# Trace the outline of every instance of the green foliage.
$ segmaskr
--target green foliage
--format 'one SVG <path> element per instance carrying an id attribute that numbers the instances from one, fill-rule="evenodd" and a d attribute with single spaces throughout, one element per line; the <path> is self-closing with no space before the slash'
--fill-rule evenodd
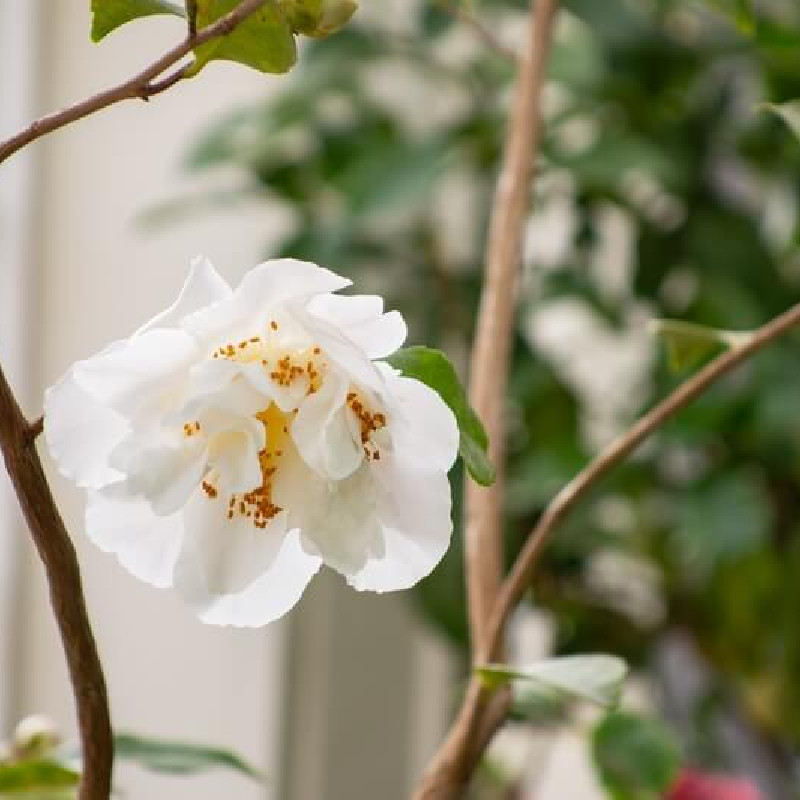
<path id="1" fill-rule="evenodd" d="M 765 104 L 765 107 L 781 118 L 795 135 L 800 139 L 800 100 L 793 100 L 780 104 Z"/>
<path id="2" fill-rule="evenodd" d="M 359 6 L 355 0 L 279 0 L 281 8 L 294 32 L 314 37 L 324 37 L 334 32 L 347 23 Z"/>
<path id="3" fill-rule="evenodd" d="M 664 341 L 670 366 L 674 371 L 678 372 L 692 368 L 700 362 L 724 349 L 744 342 L 748 334 L 719 330 L 680 320 L 654 320 L 651 326 L 654 333 Z"/>
<path id="4" fill-rule="evenodd" d="M 265 4 L 243 21 L 229 35 L 215 38 L 195 49 L 195 62 L 192 68 L 193 73 L 199 72 L 208 62 L 216 59 L 235 61 L 266 73 L 282 73 L 287 71 L 295 64 L 297 55 L 295 39 L 290 24 L 274 0 L 268 0 Z M 239 4 L 239 0 L 197 0 L 197 26 L 201 29 L 211 24 L 232 10 Z"/>
<path id="5" fill-rule="evenodd" d="M 185 16 L 183 8 L 167 0 L 92 0 L 91 6 L 92 14 L 92 20 L 91 37 L 94 42 L 98 42 L 115 29 L 128 22 L 144 17 L 159 14 L 169 14 L 179 16 Z"/>
<path id="6" fill-rule="evenodd" d="M 604 655 L 582 655 L 549 659 L 518 669 L 503 665 L 490 664 L 478 667 L 476 671 L 488 687 L 492 688 L 513 682 L 517 705 L 534 705 L 536 694 L 542 696 L 542 704 L 546 704 L 548 697 L 565 695 L 591 702 L 604 707 L 612 707 L 618 703 L 627 669 L 625 662 L 616 657 Z"/>
<path id="7" fill-rule="evenodd" d="M 0 796 L 11 795 L 17 797 L 41 800 L 72 796 L 72 792 L 65 791 L 77 786 L 80 774 L 68 766 L 50 758 L 38 759 L 4 763 L 0 764 Z"/>
<path id="8" fill-rule="evenodd" d="M 614 712 L 605 717 L 592 731 L 592 753 L 595 765 L 606 789 L 613 800 L 658 800 L 663 797 L 675 778 L 680 764 L 680 754 L 676 741 L 669 731 L 656 721 L 624 712 Z"/>
<path id="9" fill-rule="evenodd" d="M 485 486 L 491 485 L 495 477 L 494 469 L 487 457 L 488 438 L 481 422 L 469 404 L 466 394 L 450 361 L 443 352 L 422 346 L 415 346 L 400 349 L 386 360 L 404 375 L 421 381 L 436 391 L 452 411 L 456 419 L 460 433 L 459 452 L 472 478 L 478 483 Z"/>
<path id="10" fill-rule="evenodd" d="M 263 780 L 263 776 L 236 754 L 228 750 L 202 745 L 143 737 L 130 734 L 117 734 L 114 739 L 116 758 L 136 763 L 152 771 L 177 775 L 188 775 L 216 768 L 226 768 L 258 781 Z"/>

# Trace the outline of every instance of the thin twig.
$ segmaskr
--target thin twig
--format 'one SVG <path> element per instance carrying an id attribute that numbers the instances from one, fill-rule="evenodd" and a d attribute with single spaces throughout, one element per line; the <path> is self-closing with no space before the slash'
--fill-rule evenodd
<path id="1" fill-rule="evenodd" d="M 184 41 L 170 50 L 137 75 L 118 85 L 95 95 L 58 112 L 43 117 L 33 122 L 25 129 L 0 145 L 0 164 L 20 149 L 45 135 L 77 121 L 118 102 L 130 99 L 146 99 L 172 85 L 182 77 L 171 76 L 171 82 L 166 85 L 152 82 L 168 69 L 185 57 L 195 48 L 215 38 L 227 35 L 241 22 L 260 7 L 266 0 L 243 0 L 240 4 L 230 12 L 194 35 L 190 33 Z"/>
<path id="2" fill-rule="evenodd" d="M 631 428 L 615 440 L 562 489 L 548 506 L 529 536 L 511 571 L 504 582 L 491 616 L 483 661 L 488 661 L 495 657 L 502 639 L 502 633 L 506 620 L 520 600 L 529 584 L 540 554 L 558 526 L 581 499 L 602 479 L 633 452 L 644 440 L 714 383 L 768 344 L 800 323 L 800 303 L 758 329 L 741 344 L 722 354 L 685 382 L 644 416 Z"/>
<path id="3" fill-rule="evenodd" d="M 647 438 L 720 379 L 769 344 L 800 324 L 800 303 L 757 330 L 744 342 L 716 358 L 675 390 L 604 450 L 553 499 L 534 528 L 508 576 L 503 583 L 491 616 L 485 650 L 481 654 L 481 662 L 492 661 L 500 650 L 505 623 L 528 587 L 542 550 L 571 510 L 612 470 L 622 462 Z M 507 692 L 492 694 L 483 687 L 479 678 L 472 677 L 459 712 L 441 749 L 415 798 L 421 800 L 445 800 L 460 796 L 492 735 L 504 720 L 509 701 Z"/>
<path id="4" fill-rule="evenodd" d="M 486 427 L 490 442 L 489 455 L 497 470 L 495 483 L 486 489 L 468 480 L 466 486 L 465 556 L 473 655 L 484 649 L 489 615 L 496 598 L 503 572 L 502 523 L 502 502 L 504 487 L 504 413 L 514 321 L 514 303 L 524 226 L 529 206 L 532 170 L 538 152 L 541 135 L 540 100 L 558 0 L 540 0 L 531 11 L 527 49 L 522 62 L 491 215 L 486 253 L 485 275 L 470 367 L 470 400 Z"/>
<path id="5" fill-rule="evenodd" d="M 488 28 L 479 20 L 462 7 L 457 5 L 451 0 L 439 0 L 438 5 L 448 15 L 470 27 L 480 41 L 490 49 L 513 64 L 518 64 L 518 56 L 513 50 L 509 48 Z"/>
<path id="6" fill-rule="evenodd" d="M 82 747 L 83 768 L 79 792 L 79 800 L 107 800 L 110 794 L 113 757 L 113 739 L 104 677 L 85 605 L 77 556 L 51 493 L 35 446 L 33 434 L 39 423 L 29 424 L 23 415 L 0 368 L 0 450 L 36 547 L 45 568 L 53 611 L 59 628 L 75 699 Z"/>

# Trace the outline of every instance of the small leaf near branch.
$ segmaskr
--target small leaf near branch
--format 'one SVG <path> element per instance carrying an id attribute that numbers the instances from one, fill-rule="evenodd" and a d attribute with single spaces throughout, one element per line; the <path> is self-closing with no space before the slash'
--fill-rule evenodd
<path id="1" fill-rule="evenodd" d="M 400 349 L 386 360 L 405 376 L 419 380 L 437 392 L 455 415 L 460 434 L 459 452 L 472 478 L 480 485 L 487 486 L 494 482 L 495 471 L 487 455 L 488 437 L 480 420 L 468 403 L 467 397 L 453 366 L 445 354 L 438 350 L 420 346 L 415 346 Z"/>
<path id="2" fill-rule="evenodd" d="M 347 23 L 358 8 L 358 3 L 354 0 L 279 0 L 280 6 L 295 32 L 318 38 L 323 38 L 333 33 Z"/>
<path id="3" fill-rule="evenodd" d="M 673 783 L 680 765 L 680 752 L 676 741 L 669 731 L 657 721 L 622 712 L 615 712 L 605 717 L 594 729 L 592 735 L 592 757 L 601 779 L 611 798 L 615 800 L 646 800 L 663 797 Z"/>
<path id="4" fill-rule="evenodd" d="M 183 8 L 167 0 L 91 0 L 92 20 L 91 37 L 93 42 L 98 42 L 111 32 L 126 23 L 142 17 L 160 14 L 167 14 L 184 17 L 185 13 Z"/>
<path id="5" fill-rule="evenodd" d="M 764 104 L 764 108 L 778 116 L 790 129 L 796 137 L 800 138 L 800 99 L 794 100 L 779 104 L 771 104 L 773 103 Z"/>
<path id="6" fill-rule="evenodd" d="M 288 21 L 275 0 L 268 0 L 264 4 L 242 22 L 228 35 L 215 38 L 195 48 L 195 61 L 188 74 L 196 74 L 211 60 L 228 60 L 238 62 L 265 73 L 285 73 L 295 64 L 297 56 L 295 37 Z M 239 4 L 239 0 L 196 0 L 196 27 L 201 30 L 231 11 Z"/>
<path id="7" fill-rule="evenodd" d="M 750 334 L 746 332 L 738 332 L 715 329 L 684 321 L 665 319 L 658 319 L 651 322 L 651 332 L 664 341 L 670 368 L 677 373 L 689 369 L 705 359 L 723 350 L 744 343 Z"/>
<path id="8" fill-rule="evenodd" d="M 487 686 L 492 689 L 512 682 L 515 695 L 528 695 L 528 703 L 532 700 L 531 693 L 538 691 L 542 696 L 542 702 L 547 702 L 564 695 L 591 702 L 604 707 L 612 707 L 618 703 L 624 679 L 628 671 L 626 663 L 617 657 L 606 655 L 580 655 L 547 659 L 524 668 L 515 668 L 505 665 L 491 664 L 478 667 L 476 671 Z"/>
<path id="9" fill-rule="evenodd" d="M 60 762 L 50 759 L 36 759 L 0 764 L 0 794 L 18 794 L 22 796 L 32 796 L 41 797 L 48 793 L 76 786 L 79 781 L 79 773 Z"/>
<path id="10" fill-rule="evenodd" d="M 131 761 L 152 771 L 180 775 L 195 773 L 215 768 L 227 768 L 238 772 L 257 781 L 265 780 L 261 774 L 236 754 L 224 749 L 195 744 L 149 738 L 128 734 L 119 734 L 114 737 L 116 759 Z"/>

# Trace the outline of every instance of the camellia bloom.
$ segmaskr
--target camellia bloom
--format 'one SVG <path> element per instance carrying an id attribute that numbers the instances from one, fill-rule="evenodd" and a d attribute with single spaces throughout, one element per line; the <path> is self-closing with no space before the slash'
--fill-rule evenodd
<path id="1" fill-rule="evenodd" d="M 136 576 L 158 587 L 175 587 L 208 623 L 258 627 L 289 611 L 323 562 L 341 573 L 355 589 L 382 592 L 409 588 L 433 569 L 447 549 L 452 528 L 448 471 L 457 455 L 458 431 L 453 414 L 435 391 L 380 361 L 402 345 L 407 326 L 398 312 L 384 313 L 380 297 L 336 295 L 350 281 L 308 262 L 275 260 L 251 269 L 234 292 L 205 259 L 196 259 L 177 301 L 126 340 L 115 342 L 97 355 L 77 363 L 45 395 L 45 436 L 60 471 L 89 491 L 85 525 L 90 539 Z"/>

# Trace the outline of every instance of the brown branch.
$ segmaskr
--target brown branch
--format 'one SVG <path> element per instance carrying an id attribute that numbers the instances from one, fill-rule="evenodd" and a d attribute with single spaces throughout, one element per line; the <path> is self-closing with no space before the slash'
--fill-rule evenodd
<path id="1" fill-rule="evenodd" d="M 462 7 L 456 4 L 451 0 L 439 0 L 438 6 L 446 13 L 469 27 L 481 42 L 500 56 L 514 64 L 518 64 L 518 56 L 513 50 L 507 47 L 480 21 Z"/>
<path id="2" fill-rule="evenodd" d="M 110 794 L 113 757 L 113 741 L 105 682 L 85 605 L 77 556 L 49 488 L 34 442 L 39 423 L 29 424 L 23 415 L 0 368 L 0 450 L 39 555 L 44 565 L 50 592 L 50 599 L 61 637 L 76 703 L 83 758 L 83 768 L 79 794 L 80 800 L 107 800 Z"/>
<path id="3" fill-rule="evenodd" d="M 185 76 L 182 70 L 179 77 L 171 76 L 171 83 L 153 83 L 164 72 L 189 54 L 195 48 L 215 38 L 227 35 L 241 22 L 260 7 L 266 0 L 243 0 L 236 8 L 210 25 L 195 34 L 190 33 L 184 41 L 170 50 L 138 74 L 118 85 L 95 95 L 58 112 L 43 117 L 33 122 L 24 130 L 0 144 L 0 164 L 20 149 L 45 135 L 77 121 L 118 102 L 130 99 L 146 99 L 172 85 Z"/>
<path id="4" fill-rule="evenodd" d="M 493 661 L 500 651 L 505 623 L 529 585 L 539 557 L 558 526 L 595 485 L 624 460 L 647 438 L 720 379 L 776 339 L 800 324 L 800 303 L 757 330 L 743 342 L 715 359 L 680 386 L 598 455 L 553 499 L 536 525 L 502 586 L 491 615 L 485 649 L 481 652 L 479 662 Z M 509 699 L 506 692 L 492 694 L 484 688 L 477 677 L 473 677 L 456 718 L 446 739 L 424 779 L 415 800 L 446 800 L 460 796 L 492 735 L 504 721 Z"/>
<path id="5" fill-rule="evenodd" d="M 488 661 L 495 657 L 502 639 L 502 633 L 505 622 L 521 598 L 529 584 L 540 554 L 558 526 L 581 499 L 612 470 L 623 461 L 648 437 L 679 411 L 688 405 L 714 383 L 768 344 L 800 323 L 800 303 L 758 329 L 742 343 L 722 354 L 685 382 L 623 434 L 615 440 L 562 489 L 549 505 L 528 538 L 511 571 L 504 582 L 491 616 L 487 641 L 482 660 Z"/>
<path id="6" fill-rule="evenodd" d="M 490 487 L 482 487 L 467 479 L 465 500 L 466 508 L 465 550 L 470 626 L 473 654 L 483 651 L 486 640 L 489 615 L 498 591 L 503 572 L 502 529 L 502 502 L 504 482 L 504 416 L 514 318 L 514 302 L 524 226 L 528 211 L 533 166 L 538 152 L 541 132 L 540 100 L 558 0 L 540 0 L 530 15 L 528 45 L 522 62 L 491 216 L 487 246 L 485 275 L 470 368 L 470 400 L 486 427 L 490 442 L 489 455 L 497 470 L 496 482 Z"/>

